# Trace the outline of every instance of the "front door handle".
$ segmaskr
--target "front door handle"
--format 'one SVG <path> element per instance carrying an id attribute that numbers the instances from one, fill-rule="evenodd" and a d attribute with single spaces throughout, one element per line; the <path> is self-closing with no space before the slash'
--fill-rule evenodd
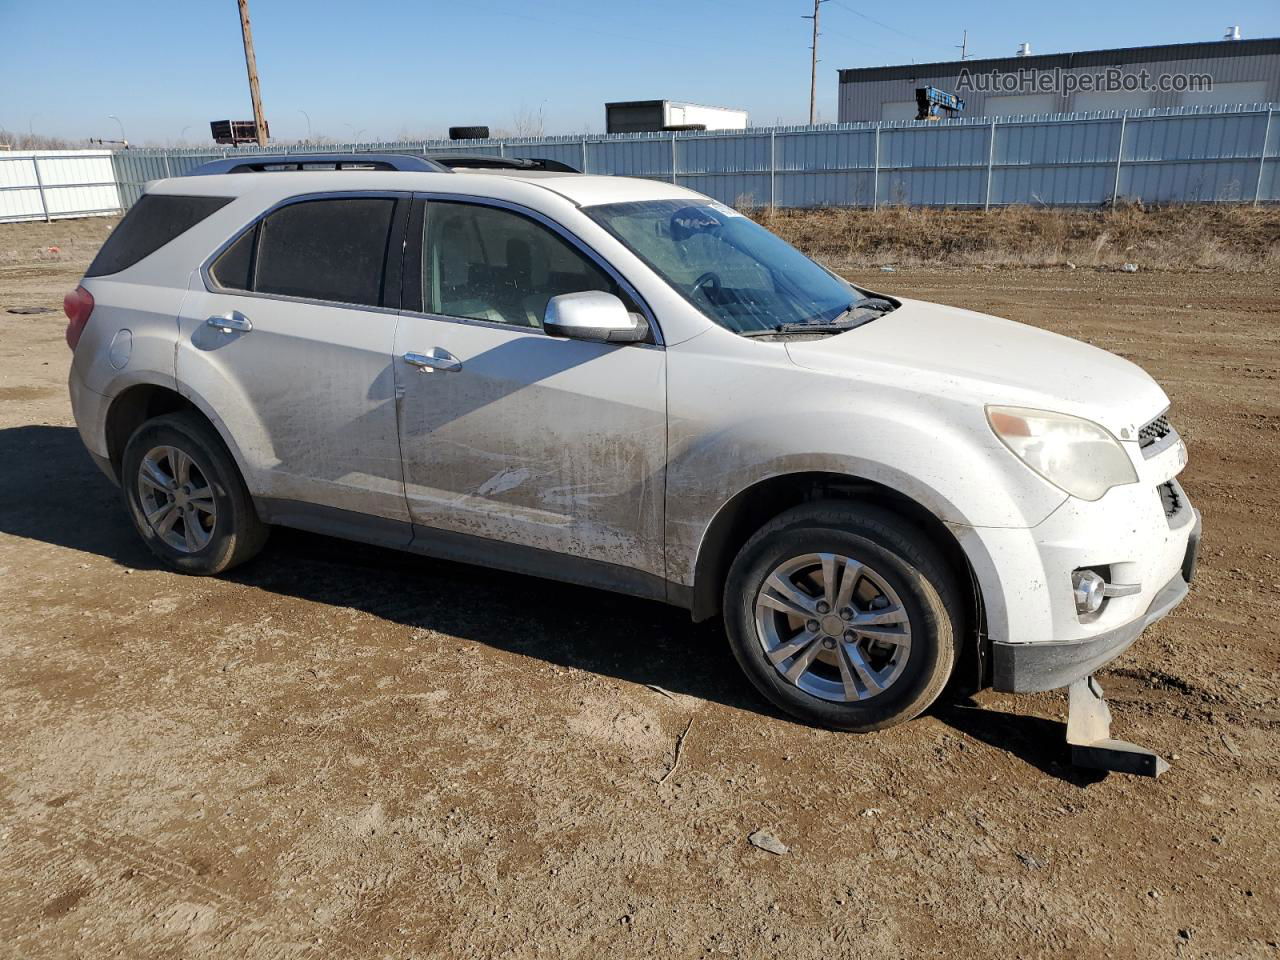
<path id="1" fill-rule="evenodd" d="M 462 362 L 445 349 L 434 347 L 424 353 L 414 352 L 405 353 L 403 359 L 409 364 L 420 368 L 422 372 L 440 371 L 445 372 L 456 372 L 462 370 Z"/>
<path id="2" fill-rule="evenodd" d="M 237 311 L 232 311 L 222 316 L 212 316 L 207 319 L 206 324 L 219 329 L 224 333 L 239 332 L 250 332 L 253 328 L 251 321 L 245 316 Z"/>

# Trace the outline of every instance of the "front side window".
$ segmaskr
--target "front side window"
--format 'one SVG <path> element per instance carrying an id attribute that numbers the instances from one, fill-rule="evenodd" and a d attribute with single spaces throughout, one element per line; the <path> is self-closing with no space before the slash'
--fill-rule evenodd
<path id="1" fill-rule="evenodd" d="M 728 207 L 711 201 L 657 200 L 586 207 L 585 212 L 640 257 L 674 289 L 715 322 L 736 333 L 751 334 L 804 324 L 816 327 L 847 318 L 851 310 L 869 310 L 863 292 L 844 282 L 766 229 Z"/>
<path id="2" fill-rule="evenodd" d="M 545 226 L 515 212 L 485 205 L 439 201 L 428 202 L 423 249 L 423 296 L 425 312 L 526 327 L 541 327 L 548 300 L 557 295 L 592 290 L 621 295 L 616 282 L 587 257 Z"/>
<path id="3" fill-rule="evenodd" d="M 385 266 L 392 242 L 396 199 L 384 197 L 347 197 L 301 201 L 276 209 L 229 246 L 210 267 L 211 278 L 222 288 L 365 306 L 386 306 L 398 291 L 384 291 Z"/>

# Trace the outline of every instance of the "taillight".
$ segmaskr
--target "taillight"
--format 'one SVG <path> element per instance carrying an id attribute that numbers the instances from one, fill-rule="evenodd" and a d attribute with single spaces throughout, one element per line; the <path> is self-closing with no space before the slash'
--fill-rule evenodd
<path id="1" fill-rule="evenodd" d="M 78 286 L 75 290 L 67 294 L 64 298 L 64 311 L 69 321 L 66 331 L 66 340 L 70 348 L 74 351 L 80 339 L 89 319 L 95 304 L 92 295 L 82 286 Z"/>

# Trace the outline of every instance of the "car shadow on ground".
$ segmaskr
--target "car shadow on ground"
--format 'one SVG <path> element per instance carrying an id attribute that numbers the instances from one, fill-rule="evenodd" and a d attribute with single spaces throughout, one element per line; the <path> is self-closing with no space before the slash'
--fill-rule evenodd
<path id="1" fill-rule="evenodd" d="M 757 695 L 731 660 L 718 621 L 692 624 L 687 612 L 657 602 L 277 528 L 262 557 L 226 575 L 229 581 L 325 605 L 356 609 L 411 628 L 426 629 L 552 663 L 788 720 Z M 154 570 L 160 566 L 133 531 L 115 487 L 92 464 L 74 427 L 31 425 L 0 430 L 0 532 L 106 557 L 125 567 Z M 1083 786 L 1097 778 L 1067 763 L 1063 723 L 993 710 L 951 696 L 934 707 L 933 714 L 955 730 L 1017 756 L 1046 773 Z"/>
<path id="2" fill-rule="evenodd" d="M 1106 778 L 1107 772 L 1076 767 L 1070 763 L 1070 750 L 1066 742 L 1066 723 L 1030 715 L 1016 714 L 984 707 L 969 698 L 943 698 L 931 711 L 937 718 L 959 732 L 1015 756 L 1044 773 L 1076 786 L 1085 787 Z"/>

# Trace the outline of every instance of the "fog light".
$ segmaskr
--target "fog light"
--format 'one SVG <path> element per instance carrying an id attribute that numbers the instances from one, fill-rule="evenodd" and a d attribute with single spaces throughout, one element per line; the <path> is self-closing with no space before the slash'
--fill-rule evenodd
<path id="1" fill-rule="evenodd" d="M 1079 569 L 1072 574 L 1073 591 L 1076 609 L 1079 614 L 1092 614 L 1097 612 L 1102 606 L 1105 594 L 1106 582 L 1098 573 L 1090 569 Z"/>

